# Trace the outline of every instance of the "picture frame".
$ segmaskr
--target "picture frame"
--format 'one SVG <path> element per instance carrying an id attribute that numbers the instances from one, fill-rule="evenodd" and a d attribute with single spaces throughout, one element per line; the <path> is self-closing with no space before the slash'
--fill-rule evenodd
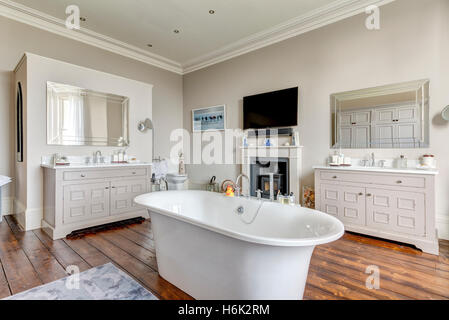
<path id="1" fill-rule="evenodd" d="M 201 108 L 192 110 L 192 132 L 217 131 L 224 131 L 226 128 L 226 105 L 211 106 L 213 107 Z"/>

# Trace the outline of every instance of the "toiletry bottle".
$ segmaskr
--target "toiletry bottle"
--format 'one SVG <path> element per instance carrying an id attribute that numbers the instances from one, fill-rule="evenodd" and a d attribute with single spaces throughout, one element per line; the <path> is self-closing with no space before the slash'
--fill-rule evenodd
<path id="1" fill-rule="evenodd" d="M 408 165 L 408 161 L 406 157 L 403 155 L 401 155 L 399 161 L 399 168 L 402 169 L 407 169 Z"/>
<path id="2" fill-rule="evenodd" d="M 179 170 L 178 170 L 180 175 L 185 175 L 186 173 L 185 163 L 183 153 L 180 153 L 179 158 Z"/>
<path id="3" fill-rule="evenodd" d="M 339 156 L 338 164 L 341 165 L 345 164 L 344 163 L 344 158 L 345 158 L 344 154 L 340 153 Z"/>
<path id="4" fill-rule="evenodd" d="M 157 182 L 155 176 L 154 172 L 152 175 L 151 184 L 151 186 L 152 192 L 156 192 L 160 191 L 160 183 Z"/>

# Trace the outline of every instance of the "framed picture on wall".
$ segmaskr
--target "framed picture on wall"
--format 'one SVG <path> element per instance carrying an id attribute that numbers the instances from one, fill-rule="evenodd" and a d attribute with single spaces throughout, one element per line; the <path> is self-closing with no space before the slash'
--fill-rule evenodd
<path id="1" fill-rule="evenodd" d="M 206 108 L 196 109 L 192 110 L 192 115 L 193 125 L 192 123 L 193 132 L 211 131 L 220 131 L 225 130 L 226 126 L 226 105 L 220 105 Z"/>

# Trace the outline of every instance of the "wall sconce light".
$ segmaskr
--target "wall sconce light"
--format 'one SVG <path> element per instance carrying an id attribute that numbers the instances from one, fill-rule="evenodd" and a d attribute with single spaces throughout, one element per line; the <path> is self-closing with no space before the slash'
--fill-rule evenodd
<path id="1" fill-rule="evenodd" d="M 142 133 L 144 133 L 151 129 L 152 132 L 152 158 L 154 159 L 155 156 L 154 151 L 154 128 L 153 123 L 151 119 L 148 118 L 143 121 L 140 121 L 138 124 L 137 129 Z"/>
<path id="2" fill-rule="evenodd" d="M 153 130 L 154 128 L 153 124 L 151 120 L 147 118 L 146 120 L 142 121 L 139 122 L 137 127 L 139 132 L 143 133 L 149 130 Z"/>
<path id="3" fill-rule="evenodd" d="M 442 112 L 442 118 L 447 121 L 449 121 L 449 105 L 445 107 Z"/>

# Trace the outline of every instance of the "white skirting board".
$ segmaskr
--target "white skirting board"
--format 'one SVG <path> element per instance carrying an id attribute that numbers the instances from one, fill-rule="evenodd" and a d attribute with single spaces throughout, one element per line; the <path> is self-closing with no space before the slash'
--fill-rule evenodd
<path id="1" fill-rule="evenodd" d="M 1 205 L 3 217 L 4 216 L 13 214 L 13 208 L 14 198 L 10 197 L 3 197 L 1 200 Z"/>
<path id="2" fill-rule="evenodd" d="M 449 215 L 444 216 L 442 215 L 438 215 L 436 219 L 436 224 L 438 231 L 438 238 L 440 239 L 449 240 Z"/>

